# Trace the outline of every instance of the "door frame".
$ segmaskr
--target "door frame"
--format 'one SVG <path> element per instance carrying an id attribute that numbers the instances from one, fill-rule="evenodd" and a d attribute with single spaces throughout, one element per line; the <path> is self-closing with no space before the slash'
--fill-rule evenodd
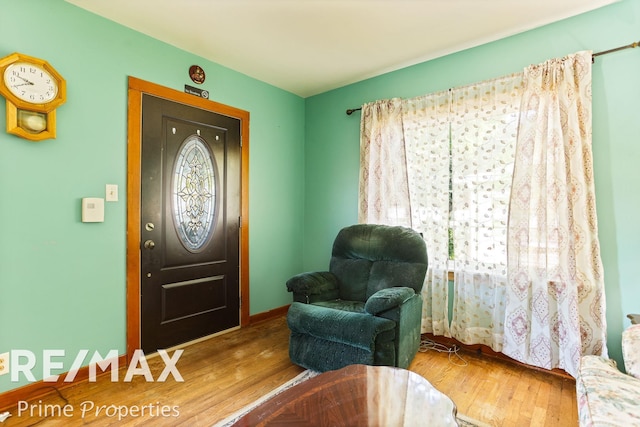
<path id="1" fill-rule="evenodd" d="M 239 251 L 240 275 L 240 327 L 246 326 L 250 323 L 249 306 L 249 211 L 248 207 L 249 149 L 249 112 L 172 89 L 129 76 L 128 80 L 127 157 L 127 217 L 126 258 L 126 292 L 127 328 L 126 338 L 127 348 L 127 360 L 131 361 L 134 351 L 141 347 L 140 295 L 141 261 L 140 257 L 141 241 L 140 221 L 141 203 L 141 167 L 142 97 L 143 93 L 238 119 L 241 123 L 241 146 L 240 185 L 241 189 L 240 202 L 240 247 Z"/>

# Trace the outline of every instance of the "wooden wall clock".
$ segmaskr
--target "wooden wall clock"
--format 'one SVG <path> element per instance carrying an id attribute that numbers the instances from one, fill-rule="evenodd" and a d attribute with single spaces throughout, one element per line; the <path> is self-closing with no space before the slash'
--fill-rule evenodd
<path id="1" fill-rule="evenodd" d="M 32 141 L 39 141 L 56 137 L 56 113 L 55 109 L 66 101 L 66 83 L 64 79 L 47 61 L 20 53 L 14 53 L 0 59 L 0 92 L 6 99 L 6 128 L 7 132 Z"/>

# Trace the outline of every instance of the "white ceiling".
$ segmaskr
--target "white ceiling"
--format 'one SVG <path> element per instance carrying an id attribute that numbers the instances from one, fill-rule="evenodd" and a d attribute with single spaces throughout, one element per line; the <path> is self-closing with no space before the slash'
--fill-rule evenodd
<path id="1" fill-rule="evenodd" d="M 601 7 L 620 0 L 65 0 L 73 4 L 184 50 L 303 97 L 307 97 L 371 77 L 512 35 Z"/>

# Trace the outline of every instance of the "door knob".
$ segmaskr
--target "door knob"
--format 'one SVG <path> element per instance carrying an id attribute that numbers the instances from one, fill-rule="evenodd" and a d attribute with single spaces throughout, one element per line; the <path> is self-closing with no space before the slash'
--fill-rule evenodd
<path id="1" fill-rule="evenodd" d="M 144 243 L 144 247 L 147 249 L 153 249 L 155 246 L 155 242 L 152 240 L 146 240 Z"/>

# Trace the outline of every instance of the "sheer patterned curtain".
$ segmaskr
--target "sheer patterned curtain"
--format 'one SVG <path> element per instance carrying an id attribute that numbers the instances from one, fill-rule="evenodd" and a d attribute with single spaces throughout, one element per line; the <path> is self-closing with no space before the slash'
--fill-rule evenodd
<path id="1" fill-rule="evenodd" d="M 359 204 L 358 218 L 360 223 L 376 223 L 380 224 L 410 226 L 410 209 L 402 119 L 402 102 L 400 98 L 377 101 L 363 105 L 361 113 Z"/>
<path id="2" fill-rule="evenodd" d="M 449 112 L 450 92 L 444 91 L 403 101 L 403 126 L 407 163 L 407 174 L 411 204 L 411 227 L 422 233 L 427 246 L 429 262 L 423 293 L 423 309 L 422 332 L 450 336 L 448 313 L 448 260 L 449 186 L 450 157 L 449 153 L 450 139 Z"/>
<path id="3" fill-rule="evenodd" d="M 584 52 L 526 68 L 525 72 L 408 100 L 392 99 L 365 104 L 362 110 L 359 221 L 409 226 L 423 233 L 429 255 L 429 267 L 424 288 L 423 332 L 454 337 L 465 343 L 487 345 L 525 363 L 548 369 L 560 368 L 575 376 L 581 354 L 607 355 L 604 284 L 598 240 L 591 147 L 591 53 Z M 454 270 L 453 321 L 448 325 L 448 291 L 447 270 Z"/>
<path id="4" fill-rule="evenodd" d="M 423 289 L 423 314 L 422 331 L 449 336 L 448 311 L 447 251 L 448 245 L 447 228 L 449 213 L 449 157 L 448 92 L 403 101 L 399 99 L 383 100 L 363 105 L 361 119 L 359 209 L 359 222 L 408 226 L 422 233 L 428 248 L 429 266 Z M 412 152 L 407 156 L 407 149 Z M 412 205 L 410 199 L 416 201 Z"/>
<path id="5" fill-rule="evenodd" d="M 604 285 L 597 230 L 591 143 L 591 53 L 580 52 L 565 58 L 551 60 L 524 70 L 525 91 L 522 101 L 519 134 L 512 191 L 508 249 L 509 283 L 507 290 L 504 353 L 522 362 L 548 369 L 561 368 L 576 377 L 581 354 L 607 355 Z"/>
<path id="6" fill-rule="evenodd" d="M 410 226 L 423 233 L 429 253 L 429 267 L 423 290 L 423 316 L 422 331 L 438 335 L 453 336 L 464 343 L 489 345 L 496 351 L 501 351 L 504 313 L 504 291 L 506 287 L 506 237 L 508 208 L 521 86 L 521 73 L 477 84 L 402 101 L 395 99 L 365 104 L 362 109 L 361 136 L 360 221 Z M 448 272 L 454 269 L 454 312 L 450 330 L 448 309 L 449 289 Z M 454 260 L 450 260 L 450 231 L 453 237 Z"/>
<path id="7" fill-rule="evenodd" d="M 517 132 L 518 115 L 522 90 L 522 72 L 452 90 L 451 115 L 451 142 L 452 220 L 454 257 L 454 300 L 451 330 L 453 337 L 466 344 L 484 344 L 496 351 L 502 351 L 505 291 L 507 284 L 507 233 L 508 211 Z"/>

